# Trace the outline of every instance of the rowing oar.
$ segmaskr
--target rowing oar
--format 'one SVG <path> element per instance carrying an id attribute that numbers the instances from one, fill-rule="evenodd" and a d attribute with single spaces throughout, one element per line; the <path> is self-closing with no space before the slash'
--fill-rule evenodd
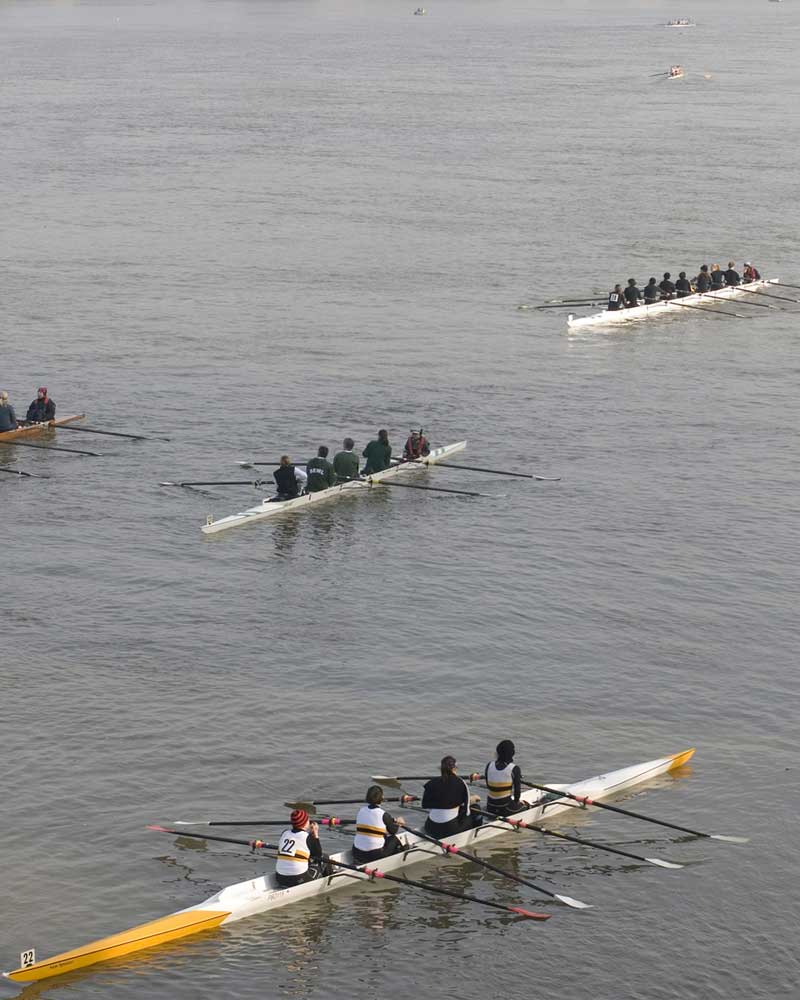
<path id="1" fill-rule="evenodd" d="M 780 287 L 791 288 L 796 289 L 800 289 L 800 285 L 791 284 L 783 281 L 774 284 L 779 284 Z M 773 282 L 769 282 L 769 284 L 773 284 Z"/>
<path id="2" fill-rule="evenodd" d="M 290 825 L 290 821 L 285 818 L 280 820 L 219 821 L 202 820 L 198 821 L 173 821 L 173 826 L 245 826 L 249 827 L 262 826 L 281 826 L 286 827 Z M 321 825 L 333 827 L 356 824 L 356 819 L 344 819 L 339 817 L 331 816 L 314 820 Z"/>
<path id="3" fill-rule="evenodd" d="M 500 499 L 496 496 L 479 492 L 437 487 L 426 486 L 406 483 L 398 483 L 393 480 L 388 482 L 381 480 L 374 480 L 369 476 L 364 480 L 371 488 L 376 486 L 381 487 L 385 486 L 393 488 L 397 487 L 449 493 L 474 497 L 478 497 L 492 499 Z"/>
<path id="4" fill-rule="evenodd" d="M 546 477 L 530 474 L 519 473 L 508 470 L 498 470 L 481 467 L 467 466 L 458 464 L 443 462 L 432 462 L 428 461 L 424 459 L 411 459 L 396 463 L 397 465 L 416 464 L 426 466 L 432 465 L 448 468 L 502 475 L 513 477 L 528 478 L 540 481 L 560 481 L 561 477 Z"/>
<path id="5" fill-rule="evenodd" d="M 25 442 L 14 439 L 6 441 L 0 441 L 0 444 L 4 444 L 8 446 L 23 447 L 27 447 L 44 450 L 70 453 L 95 457 L 101 457 L 101 455 L 92 451 L 80 450 L 61 446 L 37 444 L 30 442 Z"/>
<path id="6" fill-rule="evenodd" d="M 4 467 L 0 467 L 0 473 L 15 475 L 15 476 L 29 478 L 51 478 L 49 477 L 31 473 L 20 470 L 9 469 Z"/>
<path id="7" fill-rule="evenodd" d="M 165 481 L 159 483 L 160 486 L 175 487 L 214 486 L 241 485 L 249 485 L 255 488 L 265 485 L 265 481 L 253 480 L 233 480 L 229 481 L 183 481 L 179 482 Z"/>
<path id="8" fill-rule="evenodd" d="M 800 300 L 776 294 L 762 290 L 750 290 L 742 289 L 749 295 L 762 295 L 769 298 L 773 298 L 794 303 L 800 302 Z M 754 305 L 754 303 L 750 303 L 748 304 Z"/>
<path id="9" fill-rule="evenodd" d="M 433 776 L 429 775 L 425 776 L 399 776 L 371 775 L 371 780 L 381 785 L 388 787 L 401 788 L 400 783 L 404 781 L 428 781 L 433 780 Z M 461 779 L 471 784 L 475 781 L 481 780 L 484 776 L 479 772 L 473 771 Z M 416 796 L 410 797 L 416 799 Z"/>
<path id="10" fill-rule="evenodd" d="M 415 887 L 432 893 L 449 896 L 464 901 L 470 901 L 534 920 L 548 920 L 552 914 L 537 913 L 520 907 L 509 906 L 467 894 L 384 873 L 375 868 L 366 867 L 361 868 L 323 855 L 323 859 L 334 866 L 357 874 L 368 879 L 384 879 L 403 885 Z M 252 850 L 260 849 L 279 850 L 278 845 L 271 845 L 259 840 L 250 841 L 232 838 L 202 834 L 191 834 L 150 824 L 147 829 L 158 832 L 199 839 L 212 840 L 235 844 L 248 847 Z"/>
<path id="11" fill-rule="evenodd" d="M 710 310 L 703 307 L 682 303 L 674 299 L 670 300 L 669 299 L 670 305 L 702 311 L 708 315 L 721 315 L 733 318 L 750 318 L 741 314 L 721 311 L 717 310 Z"/>
<path id="12" fill-rule="evenodd" d="M 526 786 L 550 793 L 562 798 L 567 798 L 579 803 L 582 807 L 594 806 L 657 825 L 673 829 L 699 837 L 734 843 L 749 843 L 749 838 L 708 833 L 699 831 L 669 822 L 657 819 L 617 806 L 608 803 L 597 801 L 585 796 L 581 796 L 565 791 L 527 781 L 522 781 Z"/>
<path id="13" fill-rule="evenodd" d="M 596 300 L 584 301 L 580 301 L 557 303 L 549 303 L 532 307 L 518 307 L 521 308 L 533 308 L 537 310 L 554 309 L 568 307 L 578 307 L 599 305 L 603 304 L 603 300 L 594 299 Z"/>
<path id="14" fill-rule="evenodd" d="M 750 306 L 772 309 L 779 308 L 768 304 L 757 303 L 742 301 L 742 304 Z M 725 302 L 731 301 L 730 297 L 724 297 L 716 295 L 712 293 L 706 293 L 705 297 Z M 759 294 L 755 292 L 749 292 L 746 294 Z M 796 300 L 788 300 L 791 301 L 798 301 Z"/>
<path id="15" fill-rule="evenodd" d="M 105 430 L 82 426 L 68 425 L 58 425 L 58 431 L 64 430 L 81 432 L 125 438 L 135 440 L 149 440 L 168 441 L 171 439 L 164 437 L 155 437 Z"/>
<path id="16" fill-rule="evenodd" d="M 407 827 L 408 832 L 441 848 L 444 854 L 454 854 L 464 858 L 479 866 L 483 867 L 519 884 L 532 888 L 571 907 L 580 909 L 591 908 L 591 905 L 565 895 L 554 892 L 485 861 L 473 854 L 441 840 L 420 830 Z M 422 811 L 418 807 L 410 807 Z"/>
<path id="17" fill-rule="evenodd" d="M 317 806 L 328 805 L 355 804 L 364 804 L 364 797 L 358 799 L 338 800 L 301 800 L 283 803 L 287 808 L 294 809 L 305 809 L 309 811 L 316 809 Z M 396 802 L 404 804 L 419 800 L 419 796 L 406 793 L 398 797 L 383 798 L 382 802 Z M 430 780 L 428 779 L 417 779 L 420 780 Z"/>

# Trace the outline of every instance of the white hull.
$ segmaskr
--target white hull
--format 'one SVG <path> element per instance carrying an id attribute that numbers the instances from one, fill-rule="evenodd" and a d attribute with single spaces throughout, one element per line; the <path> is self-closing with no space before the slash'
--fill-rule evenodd
<path id="1" fill-rule="evenodd" d="M 570 329 L 595 326 L 624 324 L 635 320 L 662 317 L 666 313 L 679 315 L 685 306 L 693 306 L 733 298 L 744 295 L 749 291 L 779 283 L 779 279 L 763 279 L 743 285 L 726 287 L 712 293 L 696 293 L 682 298 L 656 302 L 651 305 L 646 305 L 613 311 L 606 310 L 600 313 L 582 317 L 578 317 L 570 314 L 567 319 L 567 325 Z"/>
<path id="2" fill-rule="evenodd" d="M 303 495 L 287 501 L 270 501 L 265 499 L 261 504 L 232 515 L 215 520 L 210 519 L 200 530 L 205 534 L 212 534 L 243 525 L 266 520 L 284 513 L 296 510 L 340 496 L 345 493 L 371 488 L 372 484 L 414 471 L 447 458 L 465 449 L 467 442 L 463 441 L 433 449 L 423 461 L 392 466 L 365 479 L 346 482 L 324 490 Z"/>

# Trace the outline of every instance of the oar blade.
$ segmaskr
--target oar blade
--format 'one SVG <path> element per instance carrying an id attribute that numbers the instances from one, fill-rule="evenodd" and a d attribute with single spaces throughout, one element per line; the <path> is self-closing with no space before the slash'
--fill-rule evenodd
<path id="1" fill-rule="evenodd" d="M 751 838 L 728 835 L 710 834 L 708 838 L 731 843 L 742 844 L 749 843 L 750 839 Z"/>
<path id="2" fill-rule="evenodd" d="M 397 778 L 383 775 L 372 775 L 371 780 L 385 787 L 400 789 L 401 785 Z"/>
<path id="3" fill-rule="evenodd" d="M 553 915 L 527 910 L 521 907 L 512 907 L 507 908 L 512 912 L 527 919 L 530 919 L 540 921 L 548 920 Z"/>
<path id="4" fill-rule="evenodd" d="M 317 808 L 315 802 L 311 801 L 298 800 L 293 802 L 284 802 L 285 807 L 293 810 L 297 809 L 301 809 L 311 813 L 315 813 Z"/>
<path id="5" fill-rule="evenodd" d="M 212 825 L 212 821 L 202 820 L 204 821 L 172 821 L 174 826 L 207 826 Z"/>
<path id="6" fill-rule="evenodd" d="M 669 869 L 680 869 L 684 867 L 684 864 L 670 862 L 657 858 L 648 858 L 650 857 L 644 859 L 651 864 L 657 866 Z"/>
<path id="7" fill-rule="evenodd" d="M 566 895 L 555 893 L 554 898 L 568 906 L 573 908 L 582 909 L 592 908 L 592 904 L 586 903 Z"/>

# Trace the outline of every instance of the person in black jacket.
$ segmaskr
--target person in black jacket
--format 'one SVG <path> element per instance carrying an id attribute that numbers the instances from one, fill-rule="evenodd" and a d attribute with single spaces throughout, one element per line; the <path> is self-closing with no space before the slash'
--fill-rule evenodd
<path id="1" fill-rule="evenodd" d="M 660 291 L 656 283 L 656 278 L 651 276 L 644 290 L 644 301 L 646 305 L 652 305 L 660 298 Z"/>
<path id="2" fill-rule="evenodd" d="M 670 279 L 671 277 L 670 272 L 665 272 L 662 280 L 659 284 L 659 288 L 661 292 L 661 298 L 667 300 L 674 297 L 676 289 L 676 285 Z"/>
<path id="3" fill-rule="evenodd" d="M 26 422 L 31 423 L 37 423 L 48 422 L 55 419 L 56 407 L 55 402 L 48 397 L 48 391 L 46 387 L 40 387 L 37 391 L 37 398 L 29 406 L 26 417 Z"/>
<path id="4" fill-rule="evenodd" d="M 641 293 L 636 284 L 635 278 L 630 278 L 624 293 L 626 308 L 632 308 L 638 306 Z"/>
<path id="5" fill-rule="evenodd" d="M 608 298 L 607 311 L 616 311 L 624 308 L 624 296 L 621 284 L 616 284 L 613 289 L 609 294 Z"/>
<path id="6" fill-rule="evenodd" d="M 430 812 L 425 824 L 425 830 L 437 839 L 467 830 L 480 825 L 481 821 L 480 815 L 471 813 L 471 806 L 480 799 L 476 796 L 471 796 L 468 786 L 464 780 L 457 776 L 455 758 L 449 755 L 442 759 L 440 766 L 441 776 L 431 779 L 425 784 L 421 806 Z"/>
<path id="7" fill-rule="evenodd" d="M 741 282 L 741 278 L 739 274 L 735 269 L 735 261 L 729 261 L 728 268 L 724 273 L 725 281 L 728 286 L 738 286 Z"/>
<path id="8" fill-rule="evenodd" d="M 724 274 L 721 270 L 719 264 L 712 264 L 710 274 L 711 282 L 711 291 L 719 290 L 725 286 Z"/>
<path id="9" fill-rule="evenodd" d="M 686 271 L 681 271 L 675 284 L 677 295 L 677 297 L 684 297 L 690 295 L 692 291 L 691 283 L 686 276 Z"/>
<path id="10" fill-rule="evenodd" d="M 700 271 L 694 282 L 697 293 L 704 293 L 708 291 L 711 284 L 711 280 L 709 272 L 708 265 L 705 264 L 701 266 Z"/>

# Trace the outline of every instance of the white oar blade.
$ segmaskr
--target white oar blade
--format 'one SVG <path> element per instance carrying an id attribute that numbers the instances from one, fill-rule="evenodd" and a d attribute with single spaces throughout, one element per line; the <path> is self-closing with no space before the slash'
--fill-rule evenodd
<path id="1" fill-rule="evenodd" d="M 560 894 L 555 894 L 554 898 L 568 906 L 580 909 L 592 908 L 592 904 L 588 904 L 568 896 Z"/>
<path id="2" fill-rule="evenodd" d="M 710 839 L 739 844 L 749 843 L 750 838 L 727 835 L 709 834 Z"/>
<path id="3" fill-rule="evenodd" d="M 685 866 L 682 864 L 669 862 L 658 858 L 646 858 L 645 860 L 651 864 L 657 866 L 669 869 L 680 869 Z"/>
<path id="4" fill-rule="evenodd" d="M 198 826 L 203 825 L 211 825 L 211 821 L 172 821 L 172 826 L 190 826 L 194 825 Z"/>
<path id="5" fill-rule="evenodd" d="M 401 789 L 401 785 L 397 778 L 383 775 L 372 775 L 371 780 L 385 787 Z"/>
<path id="6" fill-rule="evenodd" d="M 239 461 L 236 463 L 242 468 L 249 469 L 254 467 L 253 462 Z"/>
<path id="7" fill-rule="evenodd" d="M 316 813 L 316 804 L 312 801 L 297 800 L 299 801 L 287 802 L 284 803 L 285 807 L 293 810 L 300 809 L 304 810 L 310 813 Z"/>

